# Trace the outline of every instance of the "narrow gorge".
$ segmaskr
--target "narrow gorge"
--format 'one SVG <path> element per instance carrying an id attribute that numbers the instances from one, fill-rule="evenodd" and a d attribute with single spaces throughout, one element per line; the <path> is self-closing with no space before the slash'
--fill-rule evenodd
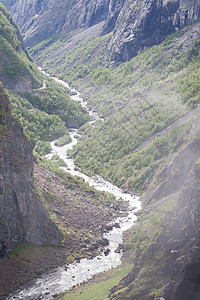
<path id="1" fill-rule="evenodd" d="M 49 0 L 2 0 L 0 6 L 0 126 L 0 299 L 59 299 L 170 300 L 200 300 L 200 256 L 199 215 L 200 125 L 199 121 L 200 107 L 200 0 L 126 0 L 86 0 L 60 0 L 55 3 Z"/>

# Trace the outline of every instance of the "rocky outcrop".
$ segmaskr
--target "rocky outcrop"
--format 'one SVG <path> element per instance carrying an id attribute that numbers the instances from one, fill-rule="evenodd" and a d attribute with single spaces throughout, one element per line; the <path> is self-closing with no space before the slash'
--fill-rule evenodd
<path id="1" fill-rule="evenodd" d="M 162 169 L 159 173 L 158 177 L 156 176 L 155 183 L 152 183 L 147 191 L 144 196 L 142 201 L 144 206 L 148 206 L 146 205 L 153 200 L 158 200 L 168 196 L 176 192 L 181 188 L 185 181 L 194 164 L 200 156 L 200 139 L 195 139 L 190 142 L 179 151 L 168 165 L 162 168 Z"/>
<path id="2" fill-rule="evenodd" d="M 200 262 L 200 236 L 199 232 L 200 216 L 200 184 L 199 186 L 200 178 L 200 164 L 197 162 L 188 176 L 181 189 L 176 209 L 174 215 L 172 224 L 170 229 L 170 233 L 167 240 L 167 249 L 171 256 L 171 273 L 169 282 L 163 290 L 163 295 L 165 299 L 182 300 L 193 299 L 195 300 L 200 299 L 200 268 L 199 270 Z"/>
<path id="3" fill-rule="evenodd" d="M 37 194 L 33 190 L 33 162 L 32 145 L 24 135 L 23 130 L 15 116 L 11 114 L 8 97 L 2 87 L 0 85 L 0 172 L 0 256 L 4 255 L 8 252 L 15 246 L 21 242 L 27 243 L 31 243 L 39 245 L 47 244 L 52 245 L 59 245 L 61 240 L 60 233 L 58 229 L 50 219 L 47 213 L 44 209 Z"/>
<path id="4" fill-rule="evenodd" d="M 181 150 L 174 154 L 170 162 L 157 173 L 152 183 L 142 198 L 143 206 L 139 223 L 132 231 L 130 238 L 131 244 L 135 247 L 134 241 L 139 244 L 134 255 L 134 267 L 130 273 L 122 280 L 118 286 L 113 288 L 110 295 L 110 299 L 156 300 L 154 299 L 177 300 L 200 299 L 200 274 L 199 270 L 200 262 L 200 236 L 199 232 L 200 216 L 200 164 L 199 160 L 200 156 L 200 145 L 199 132 L 200 124 L 199 117 L 197 114 L 187 131 L 187 140 L 191 140 L 187 144 L 182 146 Z"/>
<path id="5" fill-rule="evenodd" d="M 56 33 L 65 33 L 82 28 L 87 28 L 106 20 L 110 15 L 109 28 L 111 28 L 111 22 L 113 25 L 113 20 L 117 18 L 119 12 L 124 1 L 102 0 L 91 0 L 83 1 L 85 0 L 73 1 L 75 0 L 68 1 L 60 0 L 55 2 L 51 1 L 36 0 L 29 2 L 25 0 L 19 0 L 11 1 L 3 0 L 3 2 L 6 7 L 12 14 L 15 20 L 19 25 L 21 30 L 25 35 L 25 41 L 27 45 L 32 45 L 51 36 Z"/>
<path id="6" fill-rule="evenodd" d="M 25 35 L 25 40 L 26 44 L 32 46 L 37 43 L 48 38 L 57 33 L 65 34 L 73 31 L 77 29 L 84 29 L 90 27 L 103 21 L 105 22 L 102 34 L 104 34 L 115 31 L 108 47 L 110 58 L 117 62 L 121 62 L 129 60 L 145 48 L 160 43 L 170 34 L 197 20 L 200 16 L 200 0 L 135 0 L 131 1 L 119 0 L 89 0 L 85 1 L 81 0 L 77 1 L 73 0 L 70 1 L 60 0 L 55 3 L 54 1 L 35 0 L 28 2 L 24 0 L 17 0 L 13 1 L 3 0 L 3 2 L 7 8 L 12 14 L 15 20 L 19 25 L 21 30 Z"/>
<path id="7" fill-rule="evenodd" d="M 180 29 L 196 20 L 200 17 L 200 0 L 155 0 L 141 1 L 135 0 L 133 1 L 126 1 L 116 23 L 114 34 L 109 46 L 112 60 L 119 62 L 129 60 L 145 48 L 159 43 L 165 39 L 168 35 Z"/>

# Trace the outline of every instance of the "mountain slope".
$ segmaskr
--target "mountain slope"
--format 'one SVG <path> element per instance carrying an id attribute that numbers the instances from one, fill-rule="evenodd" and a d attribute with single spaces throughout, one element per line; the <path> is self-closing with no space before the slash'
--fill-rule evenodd
<path id="1" fill-rule="evenodd" d="M 16 1 L 3 0 L 3 2 L 11 13 L 25 35 L 25 43 L 31 47 L 43 41 L 48 44 L 53 40 L 57 40 L 59 36 L 66 36 L 67 32 L 69 38 L 75 34 L 75 30 L 82 30 L 104 21 L 104 26 L 102 32 L 103 35 L 113 31 L 113 36 L 107 48 L 109 59 L 113 60 L 118 63 L 129 60 L 140 52 L 145 48 L 162 42 L 168 35 L 181 29 L 186 25 L 191 24 L 198 20 L 200 16 L 200 4 L 199 0 L 172 0 L 152 0 L 148 1 L 140 0 L 127 1 L 121 0 L 116 1 L 110 0 L 103 1 L 101 0 L 90 0 L 86 1 L 80 0 L 74 0 L 68 1 L 60 0 L 55 4 L 48 0 L 39 1 L 35 0 L 30 3 L 23 0 L 14 0 Z"/>
<path id="2" fill-rule="evenodd" d="M 1 16 L 0 25 L 0 79 L 5 87 L 10 90 L 10 98 L 12 101 L 12 108 L 20 120 L 24 125 L 24 129 L 34 145 L 38 142 L 43 144 L 43 148 L 50 149 L 50 145 L 46 143 L 68 132 L 65 126 L 78 127 L 82 125 L 89 120 L 88 112 L 78 103 L 72 100 L 69 94 L 69 90 L 48 77 L 41 74 L 28 53 L 24 44 L 18 28 L 11 16 L 6 10 L 2 4 L 0 4 L 0 12 Z"/>
<path id="3" fill-rule="evenodd" d="M 108 0 L 104 1 L 100 0 L 90 0 L 86 1 L 80 0 L 72 0 L 68 1 L 60 0 L 54 3 L 52 1 L 46 0 L 39 1 L 35 0 L 30 3 L 23 0 L 11 1 L 4 0 L 3 3 L 12 14 L 17 23 L 19 24 L 20 28 L 25 35 L 26 44 L 31 46 L 56 34 L 61 33 L 65 34 L 72 31 L 89 27 L 106 20 L 109 15 L 112 20 L 115 20 L 122 6 L 124 1 L 119 1 Z M 111 24 L 113 21 L 110 21 Z"/>
<path id="4" fill-rule="evenodd" d="M 159 299 L 160 296 L 166 299 L 176 300 L 199 299 L 200 293 L 199 284 L 200 276 L 199 272 L 200 254 L 199 221 L 199 213 L 200 209 L 199 200 L 199 178 L 200 164 L 199 166 L 200 148 L 199 133 L 200 127 L 198 114 L 194 120 L 193 125 L 188 131 L 191 141 L 173 156 L 172 160 L 159 172 L 156 175 L 152 184 L 145 194 L 142 200 L 145 206 L 140 217 L 139 223 L 131 230 L 129 244 L 133 252 L 134 262 L 134 269 L 121 282 L 118 286 L 113 288 L 109 299 Z"/>
<path id="5" fill-rule="evenodd" d="M 101 116 L 105 117 L 105 122 L 100 122 L 94 127 L 87 125 L 82 128 L 83 138 L 75 150 L 75 161 L 85 172 L 92 173 L 97 172 L 119 185 L 142 191 L 148 186 L 147 178 L 151 178 L 159 166 L 172 153 L 173 149 L 181 145 L 180 141 L 195 110 L 188 115 L 189 111 L 194 109 L 199 104 L 199 90 L 200 86 L 199 77 L 199 22 L 169 37 L 159 45 L 147 50 L 131 60 L 117 67 L 111 67 L 103 58 L 103 53 L 111 35 L 96 38 L 86 42 L 79 42 L 74 49 L 63 52 L 59 59 L 51 57 L 51 52 L 43 54 L 36 59 L 52 73 L 67 81 L 71 81 L 83 91 L 82 95 L 88 99 L 88 104 L 96 108 Z M 177 121 L 180 117 L 185 115 L 182 122 Z M 52 53 L 56 56 L 56 51 Z"/>
<path id="6" fill-rule="evenodd" d="M 0 256 L 2 256 L 9 252 L 12 248 L 21 242 L 27 242 L 39 245 L 45 244 L 56 245 L 60 245 L 61 239 L 59 231 L 55 225 L 50 219 L 39 200 L 37 195 L 32 191 L 33 179 L 33 162 L 32 145 L 23 134 L 23 130 L 16 119 L 11 113 L 10 108 L 9 99 L 1 85 L 0 90 L 0 98 L 1 124 L 0 146 L 1 150 L 0 155 L 0 173 L 1 183 L 0 188 L 1 192 L 0 199 L 1 204 L 0 217 Z"/>
<path id="7" fill-rule="evenodd" d="M 27 52 L 17 26 L 10 15 L 5 9 L 3 5 L 0 2 L 0 41 L 1 39 L 0 48 L 0 79 L 6 88 L 13 89 L 11 90 L 30 89 L 36 87 L 40 84 L 41 77 L 36 67 Z"/>
<path id="8" fill-rule="evenodd" d="M 126 1 L 121 11 L 117 21 L 113 37 L 110 42 L 109 47 L 111 54 L 111 58 L 116 61 L 120 62 L 129 60 L 140 52 L 146 47 L 152 46 L 161 42 L 170 34 L 180 29 L 189 24 L 191 24 L 198 20 L 200 16 L 200 1 L 192 0 L 173 0 L 175 1 L 167 0 L 163 1 L 159 0 L 141 1 L 136 0 L 132 1 Z"/>

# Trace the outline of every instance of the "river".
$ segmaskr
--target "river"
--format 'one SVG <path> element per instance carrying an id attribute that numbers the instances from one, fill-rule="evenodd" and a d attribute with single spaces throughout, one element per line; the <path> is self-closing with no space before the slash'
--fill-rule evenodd
<path id="1" fill-rule="evenodd" d="M 66 291 L 74 286 L 90 279 L 96 274 L 110 269 L 115 268 L 121 264 L 122 252 L 116 253 L 115 251 L 123 241 L 123 232 L 132 227 L 137 219 L 135 213 L 141 209 L 141 203 L 139 197 L 123 192 L 121 189 L 97 175 L 90 177 L 82 173 L 75 167 L 73 159 L 67 155 L 68 150 L 72 149 L 78 142 L 79 135 L 77 129 L 70 129 L 69 131 L 72 141 L 67 145 L 60 147 L 55 146 L 55 141 L 51 142 L 52 152 L 46 157 L 50 159 L 53 155 L 58 154 L 65 162 L 68 166 L 63 168 L 69 173 L 83 178 L 88 184 L 101 191 L 108 192 L 114 195 L 117 200 L 121 198 L 125 201 L 129 203 L 129 208 L 128 215 L 113 220 L 112 224 L 119 223 L 120 228 L 113 227 L 113 229 L 108 233 L 104 234 L 104 238 L 109 239 L 109 245 L 105 247 L 105 251 L 108 247 L 110 251 L 108 255 L 105 255 L 104 252 L 92 259 L 83 259 L 79 262 L 75 262 L 66 267 L 65 266 L 54 269 L 29 282 L 19 290 L 9 296 L 6 300 L 17 299 L 21 299 L 25 300 L 32 299 L 53 299 L 53 295 Z M 80 103 L 84 107 L 88 110 L 87 103 L 80 97 L 80 93 L 73 88 L 70 88 L 67 83 L 57 78 L 51 77 L 55 80 L 71 90 L 72 95 L 72 99 Z M 94 123 L 95 121 L 100 119 L 95 111 L 89 110 L 90 116 L 95 120 L 89 123 Z M 48 76 L 45 72 L 40 70 Z"/>

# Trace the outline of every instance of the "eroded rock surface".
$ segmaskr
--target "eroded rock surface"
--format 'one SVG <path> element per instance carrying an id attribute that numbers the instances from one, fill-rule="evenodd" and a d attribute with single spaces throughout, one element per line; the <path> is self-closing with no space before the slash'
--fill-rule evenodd
<path id="1" fill-rule="evenodd" d="M 110 43 L 111 58 L 118 62 L 129 60 L 145 48 L 159 43 L 165 39 L 168 35 L 180 29 L 196 20 L 200 17 L 200 0 L 157 0 L 141 1 L 135 0 L 133 1 L 126 1 L 118 17 L 113 37 Z"/>
<path id="2" fill-rule="evenodd" d="M 9 99 L 1 85 L 0 90 L 0 122 L 1 126 L 0 139 L 0 256 L 4 255 L 8 252 L 15 246 L 21 242 L 26 242 L 41 245 L 45 244 L 54 245 L 59 245 L 61 240 L 60 233 L 58 229 L 50 219 L 47 213 L 44 209 L 37 195 L 33 190 L 33 162 L 32 145 L 24 135 L 23 130 L 16 117 L 12 115 L 10 110 Z"/>

